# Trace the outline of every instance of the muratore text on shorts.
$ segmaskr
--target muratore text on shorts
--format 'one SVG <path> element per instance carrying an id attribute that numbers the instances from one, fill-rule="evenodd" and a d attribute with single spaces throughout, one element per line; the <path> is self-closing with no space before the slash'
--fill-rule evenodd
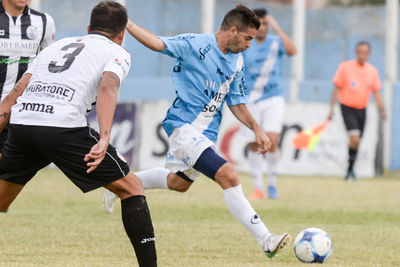
<path id="1" fill-rule="evenodd" d="M 41 83 L 43 82 L 38 83 L 34 83 L 30 84 L 24 93 L 29 95 L 33 95 L 41 97 L 46 97 L 60 99 L 70 101 L 74 98 L 75 90 L 64 85 L 52 83 L 52 84 Z"/>
<path id="2" fill-rule="evenodd" d="M 41 103 L 21 103 L 22 107 L 18 110 L 19 112 L 26 111 L 38 112 L 45 113 L 54 114 L 54 106 Z"/>

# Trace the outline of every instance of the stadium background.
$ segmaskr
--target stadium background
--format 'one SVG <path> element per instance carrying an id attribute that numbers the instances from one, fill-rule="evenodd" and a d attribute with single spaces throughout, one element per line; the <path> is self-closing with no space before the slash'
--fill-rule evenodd
<path id="1" fill-rule="evenodd" d="M 372 54 L 370 62 L 378 68 L 382 80 L 387 80 L 388 73 L 385 69 L 385 33 L 389 28 L 386 23 L 387 15 L 385 5 L 329 5 L 330 1 L 306 1 L 306 15 L 303 77 L 298 84 L 298 97 L 291 96 L 292 60 L 285 56 L 283 71 L 285 98 L 289 102 L 285 117 L 286 126 L 291 129 L 282 141 L 283 153 L 282 172 L 290 174 L 342 175 L 346 161 L 346 146 L 347 141 L 340 116 L 336 116 L 335 121 L 328 129 L 315 152 L 296 152 L 290 145 L 290 139 L 297 130 L 306 128 L 324 120 L 328 111 L 328 103 L 332 89 L 331 80 L 340 62 L 354 57 L 354 46 L 360 40 L 368 40 L 372 46 Z M 122 86 L 120 96 L 119 114 L 126 117 L 121 119 L 116 115 L 117 124 L 113 131 L 113 142 L 129 159 L 135 168 L 141 169 L 162 165 L 166 151 L 165 135 L 160 127 L 160 123 L 169 104 L 174 98 L 174 92 L 170 75 L 175 60 L 148 50 L 128 35 L 125 40 L 125 47 L 132 55 L 132 70 Z M 161 35 L 173 35 L 184 32 L 202 32 L 202 0 L 126 0 L 126 4 L 130 17 L 140 24 Z M 56 40 L 68 36 L 85 34 L 89 13 L 96 1 L 91 0 L 83 1 L 73 0 L 65 1 L 43 0 L 33 0 L 33 4 L 39 4 L 39 9 L 52 15 L 57 26 Z M 381 150 L 383 137 L 378 117 L 372 102 L 369 111 L 368 129 L 362 145 L 359 160 L 356 167 L 361 176 L 373 176 L 382 166 Z M 218 28 L 224 13 L 238 3 L 244 3 L 250 7 L 266 7 L 286 32 L 293 36 L 293 8 L 292 1 L 249 1 L 215 0 L 214 30 Z M 392 107 L 389 120 L 390 143 L 385 166 L 392 170 L 400 169 L 400 141 L 398 137 L 400 133 L 400 105 L 396 105 L 400 97 L 400 82 L 388 83 L 392 88 Z M 239 169 L 246 171 L 247 167 L 244 160 L 245 152 L 238 136 L 232 138 L 228 153 L 239 165 Z M 234 132 L 237 126 L 228 112 L 222 130 L 221 139 Z M 400 77 L 398 71 L 392 77 Z M 342 1 L 349 3 L 353 1 Z"/>

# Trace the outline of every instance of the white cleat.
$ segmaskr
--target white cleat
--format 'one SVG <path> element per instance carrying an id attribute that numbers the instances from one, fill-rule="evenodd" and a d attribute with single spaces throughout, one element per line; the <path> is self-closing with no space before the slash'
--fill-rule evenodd
<path id="1" fill-rule="evenodd" d="M 271 234 L 271 236 L 265 241 L 264 246 L 264 251 L 267 256 L 267 257 L 272 258 L 282 249 L 287 245 L 289 244 L 291 240 L 291 236 L 287 233 L 281 235 L 277 235 Z"/>
<path id="2" fill-rule="evenodd" d="M 112 192 L 106 189 L 104 194 L 103 197 L 103 207 L 104 211 L 108 214 L 111 214 L 113 211 L 113 207 L 114 203 L 118 198 L 118 196 Z"/>

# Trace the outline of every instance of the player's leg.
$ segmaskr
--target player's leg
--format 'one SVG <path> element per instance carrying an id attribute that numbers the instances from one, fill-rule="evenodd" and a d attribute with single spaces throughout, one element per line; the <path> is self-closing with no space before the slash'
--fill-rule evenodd
<path id="1" fill-rule="evenodd" d="M 265 253 L 269 256 L 273 256 L 290 241 L 290 236 L 286 234 L 278 236 L 271 234 L 267 228 L 244 195 L 238 176 L 232 165 L 215 153 L 215 152 L 212 148 L 208 148 L 201 154 L 193 168 L 214 180 L 221 186 L 224 191 L 224 197 L 228 208 L 231 213 L 253 236 L 257 241 Z"/>
<path id="2" fill-rule="evenodd" d="M 0 212 L 6 212 L 11 204 L 22 190 L 25 184 L 29 182 L 36 172 L 49 164 L 51 162 L 42 156 L 40 152 L 37 151 L 37 147 L 32 140 L 31 126 L 15 125 L 11 125 L 7 127 L 10 134 L 2 150 L 3 153 L 0 159 Z"/>
<path id="3" fill-rule="evenodd" d="M 12 183 L 2 180 L 0 180 L 0 212 L 7 212 L 8 209 L 11 204 L 15 199 L 19 193 L 20 193 L 24 186 L 25 185 L 21 185 Z"/>
<path id="4" fill-rule="evenodd" d="M 267 160 L 268 170 L 268 195 L 270 199 L 274 199 L 278 198 L 277 185 L 277 180 L 278 166 L 280 158 L 280 153 L 278 144 L 279 138 L 279 133 L 275 132 L 268 132 L 266 133 L 270 139 L 272 143 L 272 145 L 271 149 L 265 156 L 266 162 Z"/>
<path id="5" fill-rule="evenodd" d="M 348 165 L 345 180 L 355 179 L 354 166 L 357 156 L 361 133 L 360 129 L 360 125 L 357 116 L 357 110 L 353 108 L 346 106 L 342 104 L 341 109 L 343 118 L 348 134 L 349 138 L 348 159 Z"/>
<path id="6" fill-rule="evenodd" d="M 248 158 L 250 169 L 250 174 L 252 178 L 254 186 L 254 190 L 250 196 L 249 195 L 249 199 L 254 200 L 262 199 L 265 197 L 264 192 L 264 179 L 263 156 L 258 153 L 258 147 L 255 142 L 251 142 L 247 144 L 248 152 Z M 262 103 L 254 103 L 247 106 L 252 115 L 259 124 L 260 122 L 261 114 L 262 110 L 260 110 Z M 250 140 L 254 140 L 254 133 L 248 129 L 244 126 L 241 127 L 244 127 L 243 131 L 245 136 L 251 138 Z"/>
<path id="7" fill-rule="evenodd" d="M 126 176 L 105 186 L 109 190 L 118 196 L 121 200 L 122 219 L 125 230 L 133 246 L 140 266 L 157 266 L 157 258 L 156 253 L 154 232 L 150 214 L 140 179 L 131 172 L 129 172 Z"/>
<path id="8" fill-rule="evenodd" d="M 181 172 L 174 173 L 167 169 L 163 168 L 155 168 L 147 170 L 134 173 L 142 182 L 144 190 L 153 189 L 168 189 L 180 192 L 186 192 L 191 185 L 193 181 L 189 180 L 185 174 Z M 103 207 L 106 213 L 111 214 L 113 210 L 114 203 L 118 198 L 118 196 L 112 192 L 108 190 L 106 190 L 103 196 Z"/>
<path id="9" fill-rule="evenodd" d="M 96 169 L 87 174 L 88 164 L 83 160 L 85 156 L 92 147 L 98 143 L 99 138 L 99 134 L 89 127 L 71 128 L 40 127 L 34 130 L 34 141 L 47 158 L 51 158 L 56 166 L 78 187 L 84 192 L 88 192 L 101 187 L 106 187 L 117 194 L 121 198 L 122 220 L 127 234 L 136 252 L 137 259 L 140 266 L 156 266 L 157 261 L 156 256 L 154 235 L 152 223 L 146 200 L 143 194 L 143 188 L 141 182 L 134 174 L 129 171 L 129 167 L 124 159 L 111 144 L 108 146 L 106 154 L 100 165 Z"/>

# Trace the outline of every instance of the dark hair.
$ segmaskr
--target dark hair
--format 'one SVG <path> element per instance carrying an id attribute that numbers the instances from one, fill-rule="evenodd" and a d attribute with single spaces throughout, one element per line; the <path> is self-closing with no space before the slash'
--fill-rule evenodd
<path id="1" fill-rule="evenodd" d="M 357 43 L 356 48 L 360 47 L 358 46 L 366 45 L 368 48 L 370 52 L 371 50 L 371 46 L 369 42 L 367 41 L 361 41 Z"/>
<path id="2" fill-rule="evenodd" d="M 117 2 L 108 0 L 106 1 L 102 1 L 97 4 L 93 9 L 91 13 L 90 23 L 90 27 L 91 31 L 102 31 L 110 34 L 111 39 L 121 32 L 126 26 L 128 20 L 128 16 L 126 8 Z"/>
<path id="3" fill-rule="evenodd" d="M 249 27 L 254 28 L 258 30 L 260 26 L 260 20 L 254 12 L 245 6 L 243 5 L 237 5 L 234 9 L 230 10 L 224 17 L 223 21 L 221 25 L 221 30 L 226 30 L 233 26 L 237 27 L 239 31 L 243 31 L 247 29 L 247 27 Z"/>
<path id="4" fill-rule="evenodd" d="M 268 15 L 268 11 L 264 8 L 256 8 L 258 9 L 253 9 L 253 12 L 261 19 Z"/>

